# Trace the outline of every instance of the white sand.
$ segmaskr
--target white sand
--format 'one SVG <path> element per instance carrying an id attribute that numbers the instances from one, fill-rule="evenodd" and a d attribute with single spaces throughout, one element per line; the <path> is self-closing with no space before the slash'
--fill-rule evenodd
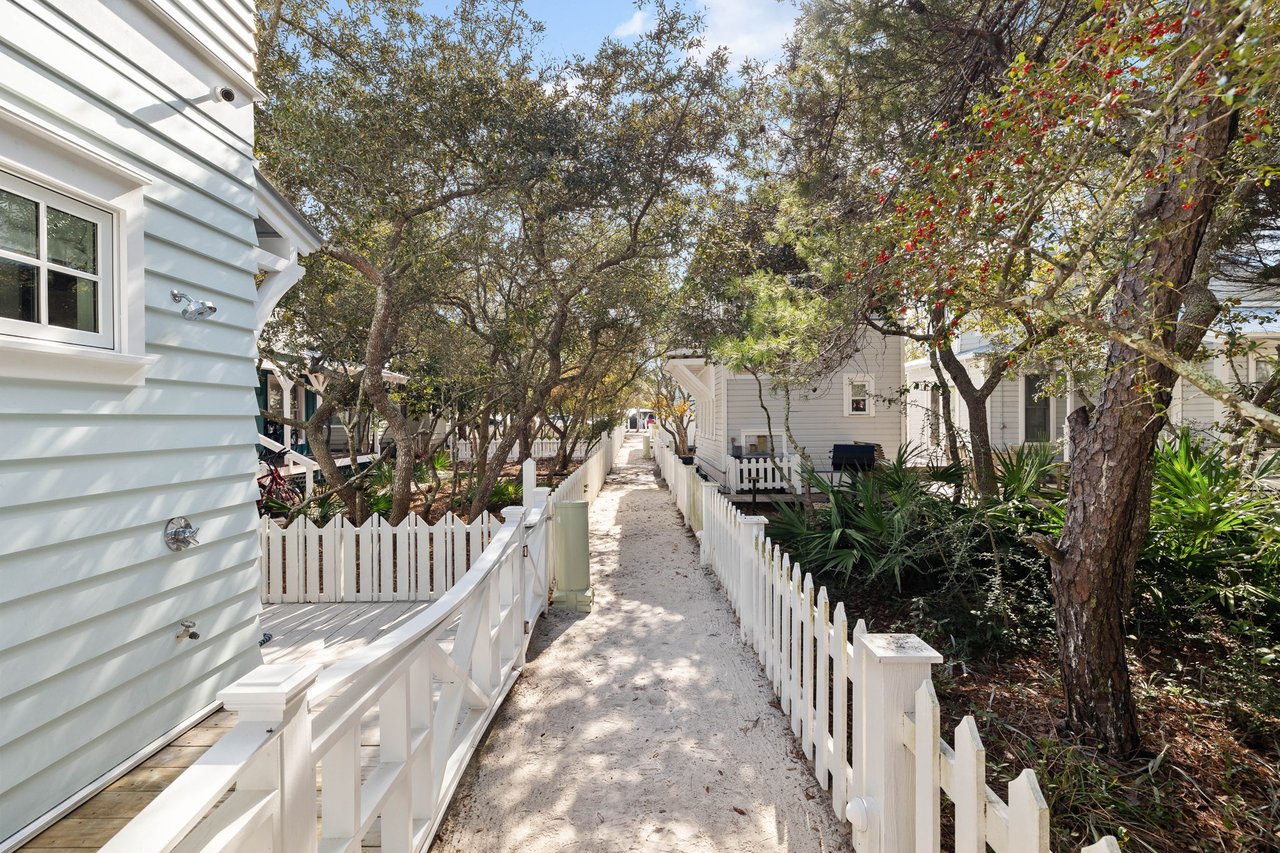
<path id="1" fill-rule="evenodd" d="M 591 510 L 592 550 L 596 604 L 589 616 L 554 610 L 540 622 L 526 667 L 463 778 L 433 851 L 802 851 L 851 851 L 847 833 L 834 818 L 829 796 L 819 788 L 796 743 L 756 659 L 739 640 L 729 605 L 709 572 L 698 567 L 696 543 L 682 525 L 668 493 L 655 484 L 652 464 L 641 458 L 639 439 L 632 437 L 624 448 L 622 463 Z"/>

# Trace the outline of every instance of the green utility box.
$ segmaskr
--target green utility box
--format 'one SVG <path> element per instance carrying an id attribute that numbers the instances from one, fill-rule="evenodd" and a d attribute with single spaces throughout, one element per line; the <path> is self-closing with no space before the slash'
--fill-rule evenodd
<path id="1" fill-rule="evenodd" d="M 554 530 L 554 577 L 555 587 L 552 597 L 552 605 L 576 610 L 580 612 L 590 612 L 593 600 L 593 592 L 590 575 L 588 505 L 587 501 L 565 501 L 556 506 L 553 520 Z"/>

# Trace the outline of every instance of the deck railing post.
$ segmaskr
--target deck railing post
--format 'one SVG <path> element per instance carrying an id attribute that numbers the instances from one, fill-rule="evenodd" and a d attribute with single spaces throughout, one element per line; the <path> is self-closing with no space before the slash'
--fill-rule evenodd
<path id="1" fill-rule="evenodd" d="M 551 526 L 548 520 L 550 509 L 548 502 L 550 488 L 534 488 L 523 491 L 523 499 L 526 510 L 524 516 L 526 554 L 524 558 L 522 578 L 526 592 L 525 611 L 525 632 L 531 631 L 534 620 L 545 611 L 549 595 L 550 585 L 548 547 Z"/>
<path id="2" fill-rule="evenodd" d="M 276 849 L 313 853 L 317 848 L 316 769 L 312 754 L 312 732 L 306 695 L 322 668 L 319 664 L 268 664 L 259 667 L 221 691 L 218 696 L 226 708 L 238 714 L 240 724 L 256 722 L 279 733 L 278 762 L 272 768 L 264 768 L 264 776 L 256 779 L 242 778 L 241 785 L 273 787 L 279 792 L 280 807 L 274 831 Z"/>
<path id="3" fill-rule="evenodd" d="M 863 729 L 855 740 L 863 746 L 863 755 L 853 755 L 853 761 L 861 764 L 861 774 L 855 773 L 855 780 L 861 779 L 861 790 L 853 789 L 846 815 L 857 833 L 859 853 L 892 853 L 914 849 L 915 810 L 914 759 L 903 741 L 903 717 L 915 709 L 915 694 L 923 682 L 931 679 L 931 666 L 944 658 L 914 634 L 855 634 L 852 644 L 855 678 L 861 679 L 861 690 L 855 690 L 854 726 Z"/>

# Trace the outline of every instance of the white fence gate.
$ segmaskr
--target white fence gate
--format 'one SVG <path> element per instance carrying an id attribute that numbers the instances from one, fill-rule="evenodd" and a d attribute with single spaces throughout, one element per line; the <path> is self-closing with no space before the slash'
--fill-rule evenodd
<path id="1" fill-rule="evenodd" d="M 382 849 L 392 853 L 424 850 L 435 835 L 456 786 L 482 734 L 521 671 L 533 625 L 546 606 L 552 567 L 555 505 L 567 499 L 594 499 L 611 467 L 623 433 L 608 435 L 596 454 L 554 490 L 526 488 L 526 506 L 505 508 L 503 522 L 465 573 L 422 613 L 355 653 L 323 669 L 313 664 L 279 664 L 260 667 L 218 694 L 225 706 L 238 713 L 238 723 L 102 848 L 107 853 L 166 853 L 170 851 L 275 851 L 279 853 L 358 852 L 367 833 L 379 823 Z M 381 733 L 373 768 L 363 768 L 361 732 L 375 723 Z"/>
<path id="2" fill-rule="evenodd" d="M 656 461 L 682 515 L 701 540 L 702 561 L 713 568 L 739 618 L 741 639 L 756 651 L 822 788 L 831 792 L 835 813 L 849 824 L 859 853 L 935 852 L 944 849 L 941 834 L 941 798 L 944 793 L 954 805 L 954 835 L 945 848 L 968 853 L 1048 853 L 1050 813 L 1033 771 L 1025 770 L 1009 783 L 1007 801 L 986 784 L 985 751 L 974 719 L 966 716 L 954 733 L 954 746 L 941 739 L 939 706 L 931 679 L 931 667 L 943 657 L 913 634 L 869 634 L 862 619 L 850 628 L 842 601 L 831 610 L 827 592 L 764 535 L 765 517 L 743 515 L 691 466 L 678 460 L 664 435 L 651 433 Z M 1120 850 L 1109 835 L 1085 850 L 1090 853 Z"/>

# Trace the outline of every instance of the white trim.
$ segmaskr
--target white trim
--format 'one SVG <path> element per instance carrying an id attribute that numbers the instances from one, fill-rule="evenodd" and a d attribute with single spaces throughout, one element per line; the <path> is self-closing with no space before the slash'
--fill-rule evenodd
<path id="1" fill-rule="evenodd" d="M 249 96 L 252 101 L 265 101 L 265 94 L 254 85 L 254 81 L 238 71 L 225 61 L 202 40 L 180 22 L 156 0 L 143 0 L 138 5 L 190 50 L 217 70 L 228 77 L 224 84 L 233 86 Z"/>
<path id="2" fill-rule="evenodd" d="M 772 433 L 765 426 L 744 428 L 740 433 L 741 439 L 740 450 L 742 454 L 748 453 L 747 446 L 747 435 L 758 436 L 769 435 L 771 443 L 774 445 L 772 455 L 776 457 L 784 457 L 790 455 L 789 444 L 785 432 L 780 435 Z"/>
<path id="3" fill-rule="evenodd" d="M 871 375 L 863 373 L 843 373 L 842 381 L 843 416 L 857 418 L 872 417 L 876 414 L 875 397 L 875 379 Z M 866 388 L 866 412 L 852 412 L 853 397 L 850 389 L 853 383 L 863 384 Z"/>
<path id="4" fill-rule="evenodd" d="M 159 356 L 126 354 L 103 349 L 28 338 L 18 338 L 0 335 L 0 378 L 48 381 L 62 381 L 131 386 L 144 385 L 147 370 L 159 360 Z"/>
<path id="5" fill-rule="evenodd" d="M 36 205 L 35 237 L 36 251 L 33 256 L 0 248 L 0 258 L 36 270 L 37 319 L 30 321 L 0 316 L 0 335 L 59 342 L 110 350 L 114 348 L 116 321 L 117 282 L 114 258 L 115 236 L 115 217 L 105 209 L 86 203 L 0 169 L 0 190 Z M 94 284 L 96 306 L 93 318 L 97 331 L 55 325 L 50 320 L 51 307 L 49 303 L 51 280 L 53 273 L 64 273 Z M 91 224 L 95 227 L 93 271 L 65 266 L 52 260 L 48 243 L 50 230 L 49 220 L 51 208 Z"/>
<path id="6" fill-rule="evenodd" d="M 112 225 L 108 252 L 103 252 L 100 274 L 109 275 L 114 283 L 113 330 L 110 348 L 75 343 L 49 343 L 46 339 L 3 336 L 4 350 L 42 359 L 44 364 L 5 364 L 0 373 L 9 377 L 137 385 L 155 358 L 147 358 L 145 341 L 144 194 L 149 178 L 48 125 L 34 121 L 0 103 L 0 169 L 39 187 L 109 214 Z M 48 347 L 24 347 L 23 343 L 46 342 Z"/>
<path id="7" fill-rule="evenodd" d="M 46 122 L 8 104 L 0 103 L 0 125 L 7 124 L 31 136 L 53 145 L 79 160 L 88 162 L 101 171 L 109 173 L 122 182 L 135 186 L 143 186 L 153 184 L 153 178 L 118 159 L 80 140 L 73 140 Z"/>

